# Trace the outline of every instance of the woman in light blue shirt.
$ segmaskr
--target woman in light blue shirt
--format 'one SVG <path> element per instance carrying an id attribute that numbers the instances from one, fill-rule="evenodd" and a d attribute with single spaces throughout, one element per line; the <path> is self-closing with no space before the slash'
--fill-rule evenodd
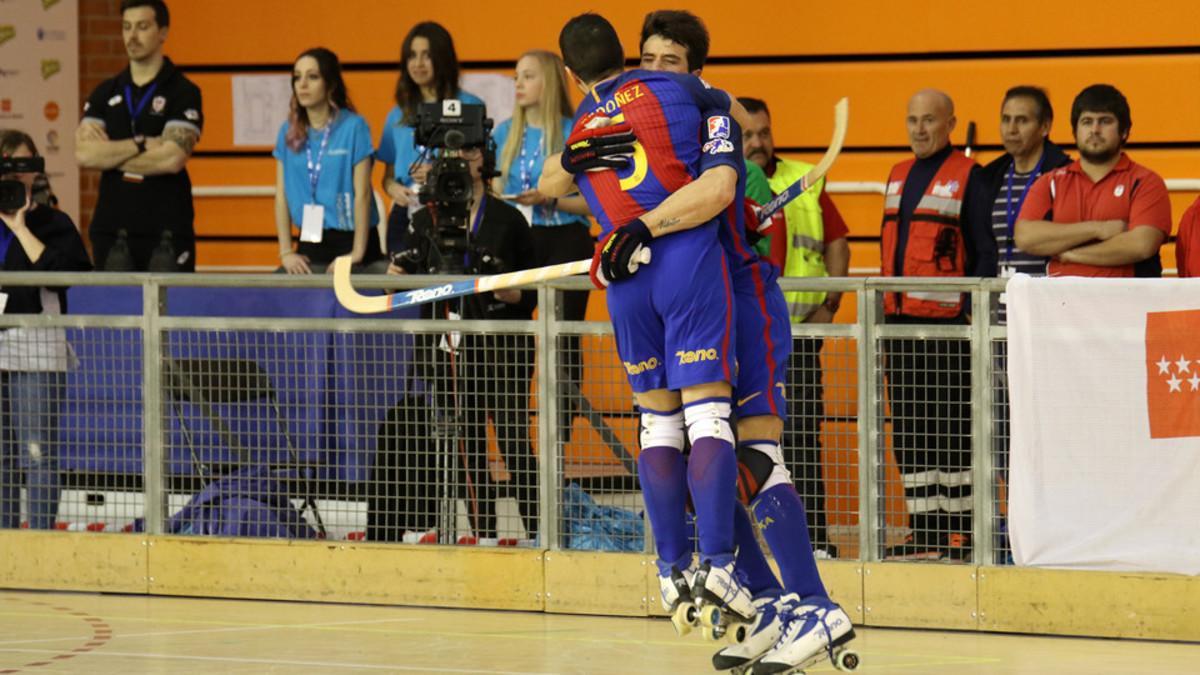
<path id="1" fill-rule="evenodd" d="M 532 259 L 527 263 L 530 268 L 591 258 L 594 246 L 588 219 L 589 211 L 582 196 L 574 195 L 556 200 L 545 196 L 536 189 L 545 158 L 561 151 L 570 133 L 573 115 L 568 98 L 564 65 L 558 54 L 535 49 L 525 54 L 518 60 L 515 79 L 516 107 L 512 118 L 500 124 L 493 135 L 499 154 L 497 169 L 500 173 L 494 184 L 494 190 L 524 210 L 531 225 Z M 582 357 L 578 335 L 566 339 L 561 357 L 568 392 L 582 380 Z M 585 319 L 589 291 L 564 292 L 563 319 L 577 321 Z M 560 428 L 568 435 L 576 398 L 572 392 L 560 404 Z"/>
<path id="2" fill-rule="evenodd" d="M 388 113 L 375 156 L 385 166 L 381 187 L 394 203 L 388 222 L 390 239 L 401 233 L 407 225 L 409 212 L 419 206 L 417 191 L 425 179 L 431 164 L 426 148 L 416 143 L 414 130 L 419 103 L 458 98 L 465 104 L 484 104 L 480 98 L 459 89 L 459 65 L 452 37 L 444 27 L 434 22 L 422 22 L 413 27 L 405 37 L 401 50 L 401 70 L 395 90 L 396 106 Z"/>
<path id="3" fill-rule="evenodd" d="M 306 50 L 297 58 L 293 72 L 293 93 L 289 120 L 282 126 L 273 155 L 277 161 L 275 217 L 280 247 L 281 270 L 291 274 L 306 274 L 331 268 L 332 259 L 349 253 L 355 264 L 364 266 L 382 262 L 383 257 L 374 228 L 378 221 L 370 186 L 372 151 L 370 130 L 364 119 L 355 112 L 343 79 L 339 59 L 325 47 Z M 300 243 L 293 249 L 293 226 L 300 228 Z"/>

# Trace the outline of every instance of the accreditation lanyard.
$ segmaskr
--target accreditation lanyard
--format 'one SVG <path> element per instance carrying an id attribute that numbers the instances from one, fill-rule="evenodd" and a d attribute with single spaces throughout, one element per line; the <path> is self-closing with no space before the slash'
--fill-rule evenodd
<path id="1" fill-rule="evenodd" d="M 527 152 L 527 142 L 530 138 L 528 128 L 525 133 L 527 135 L 522 140 L 521 148 L 519 158 L 520 177 L 522 192 L 527 191 L 533 188 L 533 175 L 539 160 L 540 152 Z M 537 144 L 540 145 L 540 139 Z"/>
<path id="2" fill-rule="evenodd" d="M 479 205 L 476 213 L 472 221 L 471 227 L 469 231 L 468 241 L 474 241 L 477 236 L 486 207 L 487 201 L 487 196 L 485 193 L 480 199 Z M 464 265 L 469 267 L 470 263 L 469 257 L 470 252 L 464 253 Z"/>
<path id="3" fill-rule="evenodd" d="M 1014 208 L 1012 193 L 1015 173 L 1015 159 L 1009 170 L 1007 176 L 1006 211 L 1007 231 L 1006 254 L 1005 262 L 1011 262 L 1013 257 L 1014 243 L 1014 233 L 1015 223 L 1026 197 L 1033 182 L 1041 173 L 1045 156 L 1044 152 L 1026 182 L 1023 190 Z"/>
<path id="4" fill-rule="evenodd" d="M 312 147 L 311 138 L 306 144 L 306 149 L 307 167 L 312 196 L 311 203 L 317 203 L 317 186 L 322 170 L 322 162 L 326 151 L 334 120 L 330 120 L 323 132 L 321 141 L 315 162 L 312 153 Z"/>
<path id="5" fill-rule="evenodd" d="M 133 100 L 132 87 L 127 84 L 124 89 L 126 105 L 130 115 L 130 123 L 132 135 L 138 136 L 136 119 L 143 111 L 147 104 L 151 99 L 158 85 L 158 81 L 154 81 L 146 90 L 140 99 L 135 104 Z"/>

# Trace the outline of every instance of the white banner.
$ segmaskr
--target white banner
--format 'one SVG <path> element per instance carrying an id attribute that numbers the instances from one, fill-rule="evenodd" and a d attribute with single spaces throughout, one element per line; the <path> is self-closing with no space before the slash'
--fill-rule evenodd
<path id="1" fill-rule="evenodd" d="M 1020 565 L 1098 570 L 1200 573 L 1200 279 L 1137 279 L 1031 278 L 1020 274 L 1008 284 L 1008 368 L 1011 397 L 1011 459 L 1009 505 L 1010 533 L 1015 562 Z"/>
<path id="2" fill-rule="evenodd" d="M 14 128 L 29 133 L 45 160 L 52 188 L 59 200 L 60 207 L 79 225 L 79 170 L 74 158 L 74 133 L 80 114 L 79 89 L 79 68 L 78 4 L 68 0 L 0 0 L 0 128 Z"/>

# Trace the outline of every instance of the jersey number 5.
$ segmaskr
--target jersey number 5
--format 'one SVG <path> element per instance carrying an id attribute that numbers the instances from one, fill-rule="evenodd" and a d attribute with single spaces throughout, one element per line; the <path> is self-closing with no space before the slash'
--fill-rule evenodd
<path id="1" fill-rule="evenodd" d="M 636 141 L 633 144 L 634 155 L 632 159 L 633 169 L 632 173 L 627 177 L 619 179 L 619 183 L 621 190 L 627 192 L 637 187 L 645 180 L 648 169 L 648 159 L 645 150 L 640 142 Z M 614 124 L 619 124 L 625 122 L 625 116 L 623 112 L 616 115 L 611 119 Z"/>

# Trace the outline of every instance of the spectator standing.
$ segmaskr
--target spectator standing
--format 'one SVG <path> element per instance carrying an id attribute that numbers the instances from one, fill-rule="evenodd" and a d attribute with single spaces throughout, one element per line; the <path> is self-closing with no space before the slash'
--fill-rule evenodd
<path id="1" fill-rule="evenodd" d="M 1069 164 L 1072 160 L 1048 138 L 1053 122 L 1053 109 L 1045 91 L 1037 87 L 1023 85 L 1010 88 L 1005 95 L 1001 107 L 1000 132 L 1006 153 L 983 168 L 973 186 L 979 189 L 980 195 L 970 201 L 981 212 L 975 216 L 982 220 L 990 220 L 997 245 L 1000 276 L 1008 277 L 1017 272 L 1038 276 L 1046 275 L 1046 257 L 1029 254 L 1016 246 L 1014 235 L 1016 222 L 1030 186 L 1042 175 Z"/>
<path id="2" fill-rule="evenodd" d="M 785 447 L 795 453 L 788 462 L 797 490 L 805 502 L 813 545 L 819 557 L 837 557 L 837 548 L 828 540 L 823 467 L 821 452 L 821 423 L 824 417 L 821 353 L 822 338 L 794 337 L 786 398 L 794 408 L 785 425 Z M 850 251 L 847 239 L 848 229 L 838 210 L 824 189 L 824 178 L 784 208 L 784 229 L 771 238 L 770 245 L 781 261 L 784 276 L 805 278 L 848 275 Z M 759 99 L 743 97 L 739 99 L 748 114 L 748 122 L 743 125 L 744 152 L 748 161 L 762 168 L 772 195 L 781 192 L 807 174 L 813 165 L 775 155 L 770 112 L 766 103 Z M 831 323 L 840 304 L 841 292 L 788 291 L 784 293 L 792 323 Z"/>
<path id="3" fill-rule="evenodd" d="M 303 52 L 295 62 L 292 78 L 291 114 L 280 130 L 273 155 L 276 160 L 275 218 L 280 249 L 281 270 L 291 274 L 305 274 L 332 269 L 332 259 L 348 253 L 358 265 L 378 264 L 378 272 L 385 269 L 381 250 L 374 228 L 378 221 L 369 184 L 372 159 L 371 135 L 366 121 L 356 113 L 347 90 L 337 55 L 320 46 Z M 292 227 L 300 229 L 299 244 L 293 250 Z"/>
<path id="4" fill-rule="evenodd" d="M 1037 180 L 1031 187 L 1015 228 L 1016 246 L 1035 255 L 1053 256 L 1047 269 L 1050 276 L 1134 277 L 1136 264 L 1154 257 L 1172 229 L 1170 206 L 1166 184 L 1158 174 L 1132 161 L 1122 149 L 1128 140 L 1132 124 L 1130 108 L 1124 95 L 1112 85 L 1099 84 L 1086 87 L 1073 101 L 1071 119 L 1080 159 Z"/>
<path id="5" fill-rule="evenodd" d="M 154 257 L 153 271 L 195 271 L 192 186 L 185 166 L 200 136 L 203 123 L 200 89 L 183 75 L 162 52 L 171 25 L 168 8 L 163 0 L 122 0 L 122 34 L 130 64 L 123 72 L 99 85 L 88 98 L 76 136 L 76 159 L 83 168 L 102 170 L 98 201 L 88 232 L 99 269 L 120 268 L 126 271 L 149 271 Z M 110 262 L 109 254 L 115 245 L 122 252 Z"/>
<path id="6" fill-rule="evenodd" d="M 1200 226 L 1200 197 L 1186 210 L 1180 222 L 1176 240 L 1176 258 L 1179 277 L 1193 277 L 1200 276 L 1200 242 L 1195 241 L 1200 234 L 1197 230 Z"/>
<path id="7" fill-rule="evenodd" d="M 394 202 L 388 219 L 389 253 L 401 250 L 390 243 L 401 238 L 412 213 L 420 208 L 417 192 L 424 182 L 431 165 L 428 149 L 415 143 L 415 128 L 419 103 L 459 98 L 464 104 L 483 104 L 481 99 L 459 88 L 459 64 L 452 37 L 444 27 L 435 22 L 422 22 L 412 27 L 402 43 L 400 69 L 394 96 L 396 105 L 386 117 L 375 156 L 384 166 L 382 189 Z"/>
<path id="8" fill-rule="evenodd" d="M 589 258 L 594 246 L 587 217 L 589 211 L 583 197 L 577 194 L 557 199 L 548 197 L 537 190 L 545 157 L 561 152 L 574 120 L 566 87 L 564 64 L 557 55 L 547 51 L 535 50 L 526 53 L 518 60 L 515 81 L 517 105 L 512 118 L 500 123 L 493 136 L 499 154 L 498 167 L 499 175 L 494 182 L 496 191 L 518 205 L 531 224 L 532 259 L 521 262 L 529 267 L 539 267 Z M 564 441 L 569 440 L 575 402 L 582 379 L 582 355 L 579 336 L 567 336 L 562 342 L 560 361 L 563 377 L 559 378 L 560 402 L 559 428 Z M 563 294 L 561 319 L 582 322 L 586 314 L 589 291 L 571 291 Z"/>
<path id="9" fill-rule="evenodd" d="M 438 392 L 432 404 L 439 414 L 456 415 L 463 423 L 463 452 L 451 460 L 460 466 L 464 480 L 458 484 L 467 505 L 475 540 L 459 538 L 459 543 L 515 543 L 513 533 L 498 537 L 496 513 L 497 485 L 492 479 L 488 456 L 487 423 L 491 418 L 499 449 L 510 473 L 510 483 L 528 538 L 536 538 L 538 522 L 538 470 L 528 432 L 530 388 L 535 352 L 531 335 L 464 333 L 460 338 L 452 334 L 428 336 L 421 343 L 417 375 Z M 473 175 L 473 202 L 466 223 L 472 263 L 469 272 L 483 274 L 507 273 L 527 268 L 532 245 L 528 224 L 518 210 L 488 191 L 484 176 L 492 174 L 491 150 L 477 147 L 462 151 Z M 423 318 L 433 318 L 435 306 L 449 313 L 445 318 L 488 320 L 531 320 L 537 291 L 505 289 L 461 299 L 458 303 L 423 306 Z M 416 212 L 400 243 L 407 250 L 420 251 L 418 255 L 405 257 L 407 268 L 394 263 L 388 266 L 388 274 L 428 272 L 427 261 L 446 252 L 432 252 L 421 242 L 428 242 L 435 226 L 429 209 Z M 414 464 L 407 470 L 423 478 L 411 487 L 410 504 L 432 504 L 439 481 L 432 452 L 401 458 Z M 433 515 L 415 506 L 404 511 L 411 515 L 404 541 L 420 541 L 433 526 Z"/>
<path id="10" fill-rule="evenodd" d="M 65 373 L 77 362 L 61 328 L 12 328 L 0 331 L 0 395 L 3 399 L 3 440 L 0 444 L 0 528 L 17 528 L 20 523 L 20 473 L 25 472 L 28 522 L 32 529 L 54 529 L 60 494 L 58 462 L 58 416 L 64 395 Z M 78 230 L 66 214 L 33 201 L 35 174 L 0 175 L 0 180 L 18 180 L 26 186 L 26 205 L 13 212 L 0 212 L 0 271 L 62 272 L 91 270 L 91 264 Z M 66 308 L 66 289 L 29 286 L 10 286 L 0 289 L 5 298 L 4 314 L 62 314 Z M 27 134 L 14 130 L 0 130 L 0 157 L 38 157 L 34 142 Z"/>
<path id="11" fill-rule="evenodd" d="M 965 340 L 895 338 L 884 341 L 894 449 L 904 489 L 911 533 L 905 542 L 885 551 L 888 558 L 969 559 L 972 528 L 970 378 L 969 342 Z M 995 275 L 996 251 L 990 222 L 973 219 L 969 200 L 979 167 L 949 142 L 956 123 L 953 101 L 942 91 L 927 89 L 915 93 L 908 103 L 906 121 L 910 145 L 916 157 L 893 166 L 887 183 L 881 241 L 881 264 L 884 277 L 954 277 Z M 886 324 L 938 325 L 967 323 L 969 306 L 961 292 L 887 292 L 883 300 Z"/>

